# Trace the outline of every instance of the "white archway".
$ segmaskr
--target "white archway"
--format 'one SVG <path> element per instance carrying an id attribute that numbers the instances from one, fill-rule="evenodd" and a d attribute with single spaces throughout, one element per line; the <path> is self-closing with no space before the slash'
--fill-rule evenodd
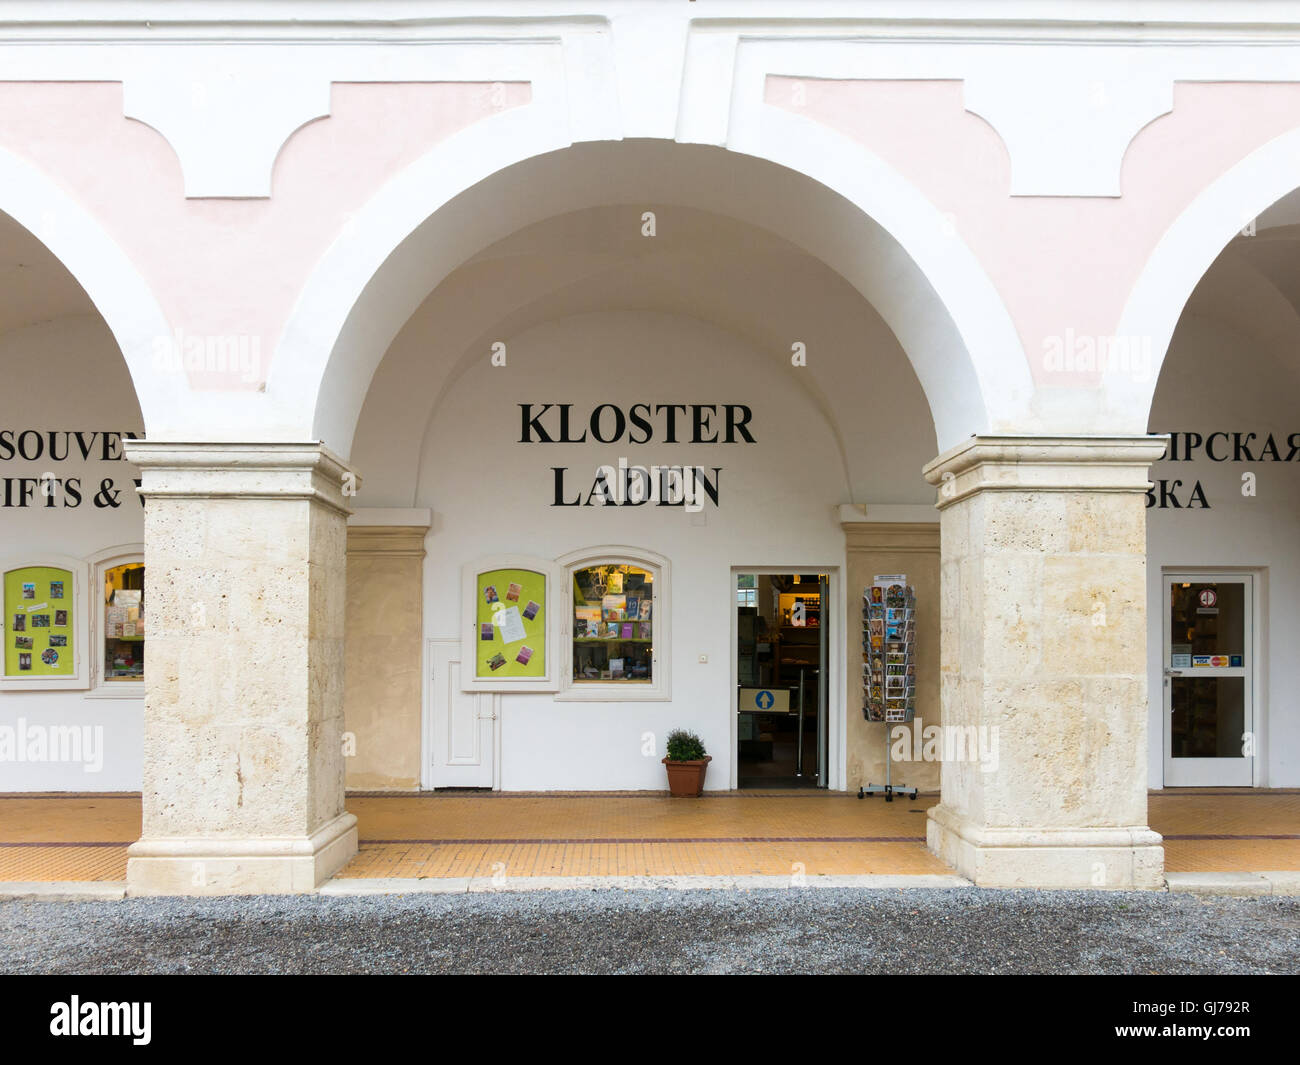
<path id="1" fill-rule="evenodd" d="M 838 441 L 838 462 L 843 475 L 842 502 L 865 501 L 873 492 L 857 481 L 874 467 L 868 438 L 887 424 L 898 458 L 906 454 L 918 497 L 891 501 L 926 503 L 932 491 L 916 473 L 937 452 L 931 411 L 912 366 L 884 320 L 845 279 L 821 261 L 763 229 L 709 212 L 655 203 L 659 226 L 654 241 L 641 236 L 644 204 L 589 208 L 543 220 L 479 251 L 446 278 L 403 325 L 370 382 L 350 455 L 365 478 L 369 505 L 414 506 L 421 455 L 409 444 L 428 432 L 435 412 L 497 340 L 510 344 L 518 334 L 547 321 L 605 311 L 653 309 L 710 324 L 746 342 L 755 358 L 778 369 L 790 390 L 808 396 Z M 791 366 L 791 340 L 796 337 L 810 354 L 805 366 Z M 880 395 L 889 395 L 889 405 L 864 423 L 863 415 Z"/>
<path id="2" fill-rule="evenodd" d="M 1280 136 L 1257 149 L 1208 186 L 1171 224 L 1148 259 L 1129 296 L 1117 327 L 1117 336 L 1149 342 L 1153 356 L 1152 372 L 1144 381 L 1118 375 L 1108 381 L 1108 403 L 1111 410 L 1131 424 L 1133 430 L 1145 432 L 1160 373 L 1175 328 L 1194 289 L 1229 242 L 1260 213 L 1300 186 L 1300 128 Z"/>
<path id="3" fill-rule="evenodd" d="M 715 211 L 757 225 L 799 245 L 840 273 L 874 305 L 906 350 L 929 401 L 941 451 L 976 432 L 1006 430 L 1024 423 L 1033 398 L 1032 381 L 1015 326 L 983 269 L 942 214 L 883 161 L 844 138 L 796 116 L 773 116 L 789 128 L 779 140 L 781 158 L 665 141 L 561 143 L 554 129 L 523 109 L 493 117 L 449 139 L 391 181 L 351 221 L 308 280 L 273 360 L 268 387 L 270 403 L 346 457 L 370 379 L 396 333 L 432 289 L 474 252 L 532 222 L 583 207 L 608 203 L 670 202 Z"/>
<path id="4" fill-rule="evenodd" d="M 0 148 L 0 208 L 39 240 L 83 288 L 111 331 L 125 359 L 148 434 L 165 433 L 169 423 L 175 423 L 187 390 L 183 372 L 162 372 L 153 357 L 159 338 L 170 338 L 171 329 L 152 292 L 128 257 L 88 212 L 29 162 L 6 150 Z"/>

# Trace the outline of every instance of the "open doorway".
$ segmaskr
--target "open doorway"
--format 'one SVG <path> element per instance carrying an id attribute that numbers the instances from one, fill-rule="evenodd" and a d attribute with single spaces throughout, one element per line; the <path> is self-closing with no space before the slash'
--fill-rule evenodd
<path id="1" fill-rule="evenodd" d="M 828 630 L 831 616 L 828 575 L 824 573 L 739 573 L 734 574 L 737 627 L 736 697 L 737 729 L 737 784 L 739 788 L 826 787 L 828 763 Z"/>

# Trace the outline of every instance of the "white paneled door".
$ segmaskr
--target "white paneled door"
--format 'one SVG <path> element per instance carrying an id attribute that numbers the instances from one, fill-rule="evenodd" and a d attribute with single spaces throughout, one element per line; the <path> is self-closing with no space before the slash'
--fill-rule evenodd
<path id="1" fill-rule="evenodd" d="M 428 649 L 430 706 L 429 720 L 431 737 L 429 752 L 431 762 L 428 786 L 435 788 L 459 787 L 474 788 L 492 788 L 496 786 L 496 729 L 499 718 L 500 697 L 497 693 L 461 691 L 461 643 L 457 640 L 447 641 L 429 641 Z"/>

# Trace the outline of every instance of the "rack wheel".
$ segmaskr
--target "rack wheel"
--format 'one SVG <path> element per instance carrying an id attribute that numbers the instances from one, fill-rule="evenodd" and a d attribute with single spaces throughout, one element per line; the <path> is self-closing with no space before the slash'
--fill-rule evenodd
<path id="1" fill-rule="evenodd" d="M 858 799 L 861 800 L 865 798 L 865 792 L 864 787 L 860 786 L 857 796 Z"/>

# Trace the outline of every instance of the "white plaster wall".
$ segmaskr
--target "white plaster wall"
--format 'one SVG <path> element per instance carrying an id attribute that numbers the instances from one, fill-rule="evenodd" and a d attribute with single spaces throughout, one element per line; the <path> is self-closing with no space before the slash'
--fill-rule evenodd
<path id="1" fill-rule="evenodd" d="M 96 314 L 63 318 L 0 334 L 0 429 L 142 431 L 141 415 L 125 364 L 110 331 Z M 100 772 L 86 772 L 80 764 L 0 762 L 0 791 L 107 791 L 140 790 L 143 698 L 96 699 L 83 692 L 0 692 L 0 727 L 15 727 L 21 717 L 30 725 L 103 727 L 104 760 Z M 50 553 L 84 558 L 105 548 L 143 540 L 143 510 L 134 492 L 124 493 L 117 509 L 94 508 L 93 498 L 102 479 L 111 477 L 119 488 L 132 485 L 139 472 L 125 461 L 82 460 L 79 453 L 65 462 L 53 463 L 0 459 L 0 477 L 39 476 L 46 472 L 80 478 L 84 501 L 76 508 L 45 509 L 43 505 L 21 509 L 0 507 L 0 557 Z"/>
<path id="2" fill-rule="evenodd" d="M 1263 637 L 1256 677 L 1256 724 L 1263 746 L 1260 784 L 1275 787 L 1300 786 L 1300 654 L 1300 555 L 1297 551 L 1300 516 L 1300 462 L 1209 462 L 1202 450 L 1197 461 L 1162 461 L 1152 466 L 1151 478 L 1182 479 L 1179 498 L 1186 506 L 1193 484 L 1199 480 L 1212 509 L 1148 509 L 1148 625 L 1150 776 L 1152 787 L 1162 786 L 1164 762 L 1162 628 L 1165 603 L 1161 586 L 1162 567 L 1263 567 Z M 1293 310 L 1277 310 L 1246 325 L 1224 319 L 1231 307 L 1217 308 L 1195 300 L 1178 327 L 1156 391 L 1150 426 L 1152 432 L 1255 432 L 1254 454 L 1272 431 L 1284 458 L 1287 437 L 1300 431 L 1295 398 L 1300 388 L 1300 370 L 1293 356 L 1300 334 Z M 1257 496 L 1243 498 L 1241 476 L 1248 471 L 1257 474 Z M 1211 272 L 1206 285 L 1213 286 L 1217 273 Z"/>
<path id="3" fill-rule="evenodd" d="M 494 342 L 508 342 L 537 323 L 582 313 L 628 307 L 659 310 L 704 320 L 745 340 L 788 375 L 789 387 L 802 389 L 819 407 L 818 417 L 834 426 L 845 456 L 838 498 L 845 502 L 932 505 L 933 491 L 920 476 L 902 477 L 882 456 L 936 454 L 934 421 L 908 358 L 882 318 L 843 277 L 796 246 L 764 230 L 718 214 L 670 204 L 634 203 L 567 213 L 523 229 L 475 255 L 429 294 L 389 347 L 366 392 L 353 458 L 364 479 L 358 506 L 415 507 L 421 450 L 409 445 L 410 437 L 422 438 L 436 406 L 466 369 L 485 357 Z M 653 208 L 659 230 L 652 240 L 641 235 L 642 213 Z M 785 364 L 796 341 L 803 345 L 807 363 L 795 371 Z"/>
<path id="4" fill-rule="evenodd" d="M 435 511 L 425 568 L 426 637 L 454 637 L 460 633 L 460 564 L 481 555 L 514 551 L 550 557 L 601 544 L 633 544 L 665 555 L 672 563 L 672 642 L 659 653 L 672 656 L 672 693 L 668 702 L 582 703 L 557 701 L 553 695 L 507 695 L 502 699 L 500 780 L 506 790 L 663 788 L 662 748 L 665 732 L 679 725 L 697 730 L 714 758 L 707 786 L 726 788 L 730 761 L 732 565 L 843 566 L 845 550 L 836 507 L 846 491 L 842 460 L 824 416 L 802 388 L 785 352 L 760 351 L 730 333 L 691 317 L 650 311 L 612 311 L 577 315 L 533 327 L 508 339 L 509 366 L 493 369 L 485 355 L 466 369 L 436 409 L 425 445 L 417 503 Z M 520 403 L 571 402 L 578 417 L 600 403 L 743 403 L 752 407 L 755 444 L 699 445 L 520 444 Z M 722 467 L 720 508 L 705 507 L 703 525 L 678 508 L 552 508 L 552 466 L 569 466 L 571 484 L 591 481 L 596 466 L 623 457 L 634 463 L 691 463 Z M 906 498 L 933 443 L 927 427 L 905 448 L 921 393 L 916 382 L 882 413 L 880 460 L 894 462 L 900 498 Z M 641 754 L 643 733 L 655 733 L 658 755 Z M 436 355 L 437 334 L 428 335 L 429 358 Z M 357 456 L 362 469 L 383 456 Z M 831 713 L 845 713 L 843 692 Z"/>

